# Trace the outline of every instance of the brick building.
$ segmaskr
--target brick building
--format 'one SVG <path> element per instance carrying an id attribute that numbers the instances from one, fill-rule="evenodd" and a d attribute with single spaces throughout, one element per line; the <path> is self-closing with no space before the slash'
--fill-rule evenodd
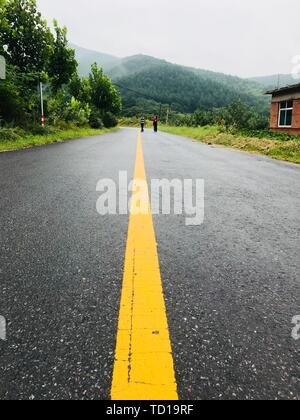
<path id="1" fill-rule="evenodd" d="M 272 96 L 271 114 L 270 121 L 270 127 L 272 131 L 277 132 L 285 132 L 291 134 L 300 134 L 300 84 L 297 84 L 267 92 L 267 94 L 273 95 Z"/>

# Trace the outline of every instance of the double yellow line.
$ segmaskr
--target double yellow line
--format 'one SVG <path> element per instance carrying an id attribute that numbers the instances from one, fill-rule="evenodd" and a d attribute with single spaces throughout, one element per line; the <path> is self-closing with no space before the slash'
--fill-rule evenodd
<path id="1" fill-rule="evenodd" d="M 145 203 L 140 203 L 140 209 L 148 208 L 148 211 L 137 212 L 136 209 L 131 208 L 125 263 L 115 359 L 111 396 L 112 400 L 177 400 L 178 396 L 170 338 L 161 278 L 154 227 L 148 189 L 143 199 Z M 134 180 L 147 182 L 141 137 L 139 133 Z"/>

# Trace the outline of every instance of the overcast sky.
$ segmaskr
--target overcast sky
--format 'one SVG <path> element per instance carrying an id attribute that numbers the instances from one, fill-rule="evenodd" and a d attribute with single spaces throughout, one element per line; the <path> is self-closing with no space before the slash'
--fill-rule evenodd
<path id="1" fill-rule="evenodd" d="M 38 0 L 38 4 L 44 16 L 50 21 L 55 17 L 61 25 L 65 24 L 68 28 L 70 41 L 87 48 L 116 55 L 121 57 L 140 53 L 147 54 L 181 64 L 247 77 L 252 76 L 291 72 L 293 56 L 300 55 L 300 35 L 299 30 L 300 0 L 125 0 Z"/>

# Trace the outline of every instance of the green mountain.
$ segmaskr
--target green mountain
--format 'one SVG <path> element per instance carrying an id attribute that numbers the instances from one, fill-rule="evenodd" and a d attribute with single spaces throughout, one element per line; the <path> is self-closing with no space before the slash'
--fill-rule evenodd
<path id="1" fill-rule="evenodd" d="M 124 110 L 126 114 L 131 115 L 135 113 L 137 108 L 144 104 L 146 111 L 152 103 L 170 105 L 172 110 L 180 112 L 189 113 L 193 112 L 200 107 L 206 109 L 218 108 L 226 106 L 239 99 L 251 106 L 264 111 L 268 109 L 268 99 L 263 96 L 263 89 L 254 83 L 235 78 L 228 76 L 205 72 L 176 65 L 146 57 L 137 56 L 127 59 L 125 67 L 127 71 L 127 76 L 122 77 L 116 68 L 109 72 L 122 91 Z M 131 67 L 132 71 L 128 71 Z"/>
<path id="2" fill-rule="evenodd" d="M 158 113 L 161 107 L 169 107 L 176 112 L 191 113 L 199 108 L 208 109 L 224 107 L 239 99 L 255 109 L 261 113 L 267 113 L 269 109 L 269 100 L 264 94 L 265 88 L 254 80 L 247 80 L 219 73 L 186 67 L 170 63 L 166 61 L 143 55 L 138 55 L 122 59 L 104 54 L 97 53 L 74 46 L 77 58 L 80 63 L 80 74 L 88 74 L 91 63 L 96 62 L 103 67 L 105 72 L 110 76 L 120 89 L 123 99 L 123 111 L 125 115 L 132 116 L 142 112 L 151 114 Z"/>
<path id="3" fill-rule="evenodd" d="M 269 98 L 264 95 L 265 88 L 253 81 L 245 80 L 240 78 L 212 72 L 190 68 L 173 64 L 147 56 L 134 56 L 122 60 L 120 64 L 109 70 L 109 74 L 118 85 L 122 93 L 124 113 L 129 116 L 135 115 L 139 112 L 152 113 L 158 112 L 161 103 L 165 108 L 170 106 L 172 110 L 185 113 L 191 113 L 200 108 L 208 109 L 224 107 L 239 99 L 263 114 L 269 113 Z"/>
<path id="4" fill-rule="evenodd" d="M 292 84 L 300 83 L 300 78 L 295 80 L 291 74 L 282 74 L 278 75 L 272 75 L 268 76 L 256 77 L 249 80 L 256 82 L 263 86 L 267 89 L 274 89 L 282 87 L 289 85 L 294 85 Z"/>

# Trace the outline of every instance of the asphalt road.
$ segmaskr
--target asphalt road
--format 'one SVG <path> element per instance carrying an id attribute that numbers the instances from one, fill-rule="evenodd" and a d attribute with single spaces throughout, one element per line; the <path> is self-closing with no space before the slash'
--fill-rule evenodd
<path id="1" fill-rule="evenodd" d="M 205 222 L 202 226 L 186 227 L 184 216 L 166 215 L 154 216 L 155 229 L 179 394 L 182 399 L 300 399 L 300 341 L 292 338 L 292 318 L 300 313 L 300 167 L 262 157 L 209 146 L 167 134 L 148 131 L 143 136 L 144 155 L 148 179 L 205 179 Z M 117 181 L 119 170 L 125 170 L 133 176 L 138 130 L 122 129 L 117 133 L 17 152 L 0 154 L 1 223 L 0 284 L 0 315 L 7 319 L 7 341 L 0 341 L 0 399 L 108 399 L 110 395 L 128 225 L 128 216 L 100 216 L 96 210 L 96 185 L 99 179 L 110 178 Z"/>

